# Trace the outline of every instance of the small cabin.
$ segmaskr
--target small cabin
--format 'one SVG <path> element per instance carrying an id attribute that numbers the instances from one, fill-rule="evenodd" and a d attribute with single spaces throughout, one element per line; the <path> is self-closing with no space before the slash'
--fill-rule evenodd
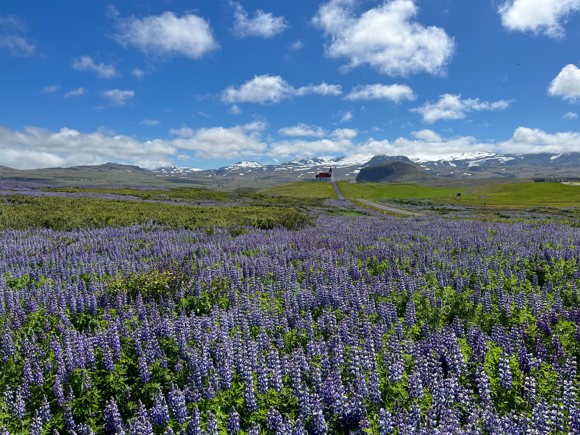
<path id="1" fill-rule="evenodd" d="M 318 173 L 315 177 L 315 181 L 331 181 L 332 179 L 332 167 L 330 167 L 328 172 L 322 172 Z"/>

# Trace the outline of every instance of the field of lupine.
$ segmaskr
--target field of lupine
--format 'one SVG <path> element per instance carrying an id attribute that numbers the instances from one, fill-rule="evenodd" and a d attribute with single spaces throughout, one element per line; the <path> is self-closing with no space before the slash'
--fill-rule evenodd
<path id="1" fill-rule="evenodd" d="M 0 433 L 213 434 L 323 434 L 327 433 L 420 434 L 551 434 L 580 433 L 580 405 L 578 395 L 578 362 L 580 358 L 580 321 L 579 288 L 580 229 L 568 226 L 471 222 L 426 218 L 407 220 L 385 217 L 341 217 L 321 217 L 314 226 L 301 229 L 179 230 L 152 225 L 64 231 L 41 229 L 0 231 Z"/>

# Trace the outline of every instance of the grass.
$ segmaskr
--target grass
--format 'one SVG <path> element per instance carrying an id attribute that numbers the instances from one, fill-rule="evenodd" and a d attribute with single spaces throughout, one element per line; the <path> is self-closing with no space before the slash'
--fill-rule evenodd
<path id="1" fill-rule="evenodd" d="M 464 187 L 433 187 L 416 184 L 378 183 L 370 183 L 352 184 L 344 182 L 339 182 L 339 186 L 343 194 L 350 199 L 362 198 L 376 201 L 393 199 L 400 200 L 404 199 L 411 200 L 431 201 L 438 203 L 459 203 L 465 205 L 482 206 L 496 208 L 526 208 L 536 206 L 560 208 L 580 207 L 580 187 L 555 183 L 516 182 L 499 184 L 495 183 L 487 183 L 483 182 L 478 185 L 472 185 Z M 457 194 L 461 194 L 458 198 Z"/>
<path id="2" fill-rule="evenodd" d="M 296 229 L 312 223 L 311 218 L 304 212 L 294 207 L 245 205 L 241 206 L 195 206 L 162 202 L 149 202 L 92 198 L 34 197 L 13 195 L 0 198 L 0 229 L 48 228 L 58 230 L 70 230 L 84 228 L 97 228 L 127 226 L 152 223 L 171 228 L 184 228 L 252 226 L 265 229 L 277 227 Z"/>
<path id="3" fill-rule="evenodd" d="M 320 199 L 335 199 L 336 196 L 330 183 L 322 182 L 300 181 L 302 182 L 294 182 L 285 184 L 262 190 L 261 193 L 273 196 L 286 196 L 299 198 Z"/>
<path id="4" fill-rule="evenodd" d="M 130 196 L 146 200 L 168 200 L 191 201 L 224 201 L 232 199 L 233 195 L 228 193 L 205 189 L 190 187 L 180 187 L 168 189 L 146 189 L 124 188 L 116 188 L 98 187 L 94 188 L 72 187 L 58 187 L 43 189 L 46 191 L 56 192 L 75 193 L 113 194 L 123 196 Z"/>

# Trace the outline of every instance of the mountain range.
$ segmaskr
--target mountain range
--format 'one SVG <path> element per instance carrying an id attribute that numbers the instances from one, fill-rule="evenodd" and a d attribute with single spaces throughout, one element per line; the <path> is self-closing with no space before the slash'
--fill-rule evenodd
<path id="1" fill-rule="evenodd" d="M 334 179 L 350 181 L 417 181 L 481 179 L 545 179 L 549 180 L 580 179 L 580 152 L 561 154 L 501 154 L 485 153 L 463 154 L 441 160 L 410 159 L 404 156 L 392 156 L 360 154 L 341 157 L 323 157 L 294 160 L 278 164 L 263 164 L 252 161 L 243 161 L 216 169 L 206 169 L 167 167 L 151 170 L 133 166 L 111 163 L 100 165 L 28 170 L 18 170 L 0 166 L 0 182 L 34 182 L 40 184 L 68 184 L 97 185 L 108 184 L 131 185 L 189 185 L 235 187 L 254 187 L 301 180 L 312 180 L 318 172 L 325 172 L 332 168 Z M 370 179 L 364 175 L 370 172 L 374 174 Z M 387 171 L 384 178 L 381 174 L 381 170 Z"/>

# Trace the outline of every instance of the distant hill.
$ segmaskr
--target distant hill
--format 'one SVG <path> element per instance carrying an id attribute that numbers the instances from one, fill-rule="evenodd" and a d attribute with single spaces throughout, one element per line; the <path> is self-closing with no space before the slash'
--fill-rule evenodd
<path id="1" fill-rule="evenodd" d="M 410 158 L 400 155 L 394 156 L 363 154 L 355 154 L 339 157 L 316 157 L 273 164 L 264 164 L 252 161 L 243 161 L 216 169 L 208 169 L 169 167 L 152 170 L 115 163 L 108 163 L 101 165 L 29 170 L 19 170 L 0 166 L 0 183 L 29 183 L 51 185 L 108 186 L 129 187 L 144 186 L 173 187 L 182 185 L 226 189 L 258 189 L 269 186 L 302 180 L 311 181 L 318 172 L 327 172 L 331 166 L 335 180 L 356 181 L 368 180 L 397 181 L 415 181 L 433 184 L 465 182 L 469 180 L 494 179 L 502 180 L 525 179 L 568 180 L 580 178 L 580 152 L 559 154 L 544 153 L 540 154 L 499 154 L 478 152 L 453 156 L 443 159 L 428 159 Z"/>
<path id="2" fill-rule="evenodd" d="M 385 163 L 380 163 L 375 165 L 363 167 L 360 171 L 356 178 L 356 182 L 399 182 L 422 181 L 426 181 L 427 178 L 432 178 L 432 176 L 428 174 L 422 169 L 413 164 L 402 161 L 388 161 Z"/>

